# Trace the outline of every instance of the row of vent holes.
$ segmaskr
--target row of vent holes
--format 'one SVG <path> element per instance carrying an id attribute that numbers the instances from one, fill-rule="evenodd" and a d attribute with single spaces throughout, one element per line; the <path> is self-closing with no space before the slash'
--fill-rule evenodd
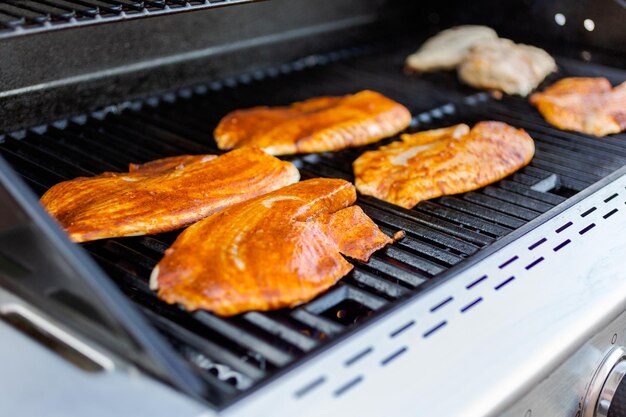
<path id="1" fill-rule="evenodd" d="M 314 389 L 326 382 L 326 378 L 322 376 L 294 392 L 296 398 L 300 398 Z M 332 392 L 334 396 L 338 397 L 363 381 L 363 375 L 359 375 L 345 383 Z M 403 346 L 379 361 L 381 366 L 387 365 L 408 351 L 408 346 Z M 371 346 L 354 355 L 344 362 L 344 366 L 350 366 L 373 352 L 373 347 Z M 394 338 L 415 325 L 415 320 L 411 320 L 390 333 L 389 337 Z M 426 338 L 447 325 L 447 321 L 443 320 L 423 333 L 421 337 Z M 451 295 L 429 309 L 433 313 L 455 300 Z M 459 309 L 461 313 L 465 313 L 483 301 L 483 297 L 479 297 Z M 515 276 L 511 276 L 494 286 L 494 290 L 498 291 L 515 280 Z M 484 275 L 465 286 L 466 290 L 470 290 L 482 282 L 488 279 L 488 275 Z M 502 270 L 519 259 L 516 254 L 498 266 Z M 530 252 L 547 241 L 547 237 L 543 237 L 528 247 Z M 529 270 L 545 260 L 543 256 L 526 265 L 524 269 Z M 554 247 L 552 251 L 557 252 L 569 244 L 572 240 L 566 239 Z M 558 234 L 572 226 L 574 222 L 570 221 L 554 230 Z M 577 232 L 582 236 L 597 225 L 590 223 Z M 607 219 L 620 210 L 615 208 L 602 215 L 603 219 Z M 595 206 L 580 214 L 582 218 L 597 210 Z M 618 192 L 604 199 L 604 203 L 608 203 L 619 196 Z"/>

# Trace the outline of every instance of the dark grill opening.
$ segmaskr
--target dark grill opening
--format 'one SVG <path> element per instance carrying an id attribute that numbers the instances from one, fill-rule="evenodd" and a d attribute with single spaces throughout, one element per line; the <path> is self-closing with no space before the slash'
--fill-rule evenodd
<path id="1" fill-rule="evenodd" d="M 351 299 L 346 299 L 320 314 L 343 325 L 347 325 L 356 324 L 360 319 L 368 317 L 374 312 L 370 309 L 356 301 Z"/>
<path id="2" fill-rule="evenodd" d="M 354 270 L 334 287 L 303 306 L 271 312 L 252 312 L 224 319 L 202 311 L 191 313 L 160 301 L 148 287 L 149 274 L 179 232 L 149 236 L 102 240 L 82 245 L 206 383 L 206 401 L 221 408 L 245 393 L 250 387 L 267 380 L 278 371 L 295 364 L 339 334 L 349 331 L 393 305 L 396 300 L 418 293 L 424 283 L 435 281 L 444 271 L 467 260 L 486 247 L 626 164 L 626 134 L 599 139 L 550 127 L 524 98 L 508 97 L 498 100 L 459 84 L 452 72 L 410 77 L 402 73 L 403 58 L 417 45 L 401 41 L 397 47 L 354 49 L 315 58 L 318 65 L 304 70 L 302 66 L 288 65 L 149 99 L 142 105 L 128 102 L 104 112 L 81 116 L 20 135 L 6 135 L 0 146 L 0 152 L 39 196 L 59 181 L 111 171 L 126 170 L 129 162 L 139 163 L 177 154 L 219 153 L 211 134 L 219 119 L 230 110 L 257 105 L 278 105 L 315 96 L 352 93 L 365 88 L 380 92 L 408 106 L 414 116 L 411 131 L 435 128 L 463 122 L 472 125 L 481 120 L 498 120 L 526 129 L 535 140 L 537 152 L 531 164 L 503 180 L 473 192 L 421 202 L 413 209 L 406 209 L 363 195 L 356 202 L 388 235 L 404 230 L 407 236 L 375 254 L 368 263 L 353 262 Z M 322 176 L 353 180 L 351 163 L 363 152 L 397 139 L 393 138 L 369 146 L 330 153 L 289 157 L 300 169 L 303 178 Z M 561 58 L 560 72 L 545 83 L 563 76 L 588 74 L 599 70 L 592 65 Z M 624 71 L 613 71 L 613 83 L 626 79 Z M 89 14 L 93 3 L 85 1 L 82 14 Z"/>
<path id="3" fill-rule="evenodd" d="M 549 192 L 562 197 L 568 198 L 574 196 L 577 192 L 576 190 L 561 186 L 556 186 L 558 187 L 553 188 L 547 191 Z"/>

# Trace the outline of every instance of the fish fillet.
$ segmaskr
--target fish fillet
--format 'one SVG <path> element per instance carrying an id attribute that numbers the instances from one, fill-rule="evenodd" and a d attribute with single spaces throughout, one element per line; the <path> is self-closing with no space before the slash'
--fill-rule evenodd
<path id="1" fill-rule="evenodd" d="M 162 159 L 141 165 L 130 164 L 129 173 L 115 173 L 109 172 L 93 177 L 82 177 L 60 183 L 48 190 L 41 199 L 44 208 L 56 219 L 75 243 L 113 237 L 145 235 L 176 230 L 232 205 L 299 181 L 299 171 L 290 163 L 282 161 L 257 149 L 249 148 L 230 152 L 218 157 L 213 155 L 183 156 Z"/>
<path id="2" fill-rule="evenodd" d="M 301 182 L 228 208 L 191 226 L 180 235 L 153 271 L 150 282 L 152 289 L 158 289 L 158 296 L 169 303 L 180 303 L 189 310 L 205 309 L 224 316 L 228 316 L 251 310 L 266 310 L 295 306 L 311 299 L 334 284 L 351 270 L 352 266 L 340 254 L 366 262 L 373 252 L 392 242 L 358 206 L 349 206 L 357 199 L 354 185 L 342 180 L 317 178 Z"/>
<path id="3" fill-rule="evenodd" d="M 502 91 L 508 94 L 527 95 L 534 89 L 551 73 L 558 69 L 554 60 L 545 50 L 533 46 L 522 44 L 517 44 L 507 39 L 500 38 L 480 43 L 473 47 L 457 68 L 459 77 L 463 82 L 474 87 Z"/>
<path id="4" fill-rule="evenodd" d="M 573 77 L 560 80 L 547 88 L 542 92 L 533 94 L 530 98 L 530 102 L 535 106 L 548 122 L 560 129 L 576 131 L 598 136 L 605 136 L 626 130 L 626 81 L 614 88 L 606 78 L 593 78 Z"/>
<path id="5" fill-rule="evenodd" d="M 356 94 L 339 97 L 320 97 L 294 103 L 287 107 L 259 107 L 231 112 L 221 120 L 214 133 L 219 149 L 230 149 L 248 146 L 254 146 L 274 155 L 331 151 L 368 144 L 393 135 L 404 129 L 409 125 L 411 118 L 410 112 L 402 105 L 378 93 L 371 91 L 362 91 Z"/>
<path id="6" fill-rule="evenodd" d="M 408 56 L 406 61 L 406 65 L 409 69 L 420 72 L 427 72 L 439 70 L 447 70 L 454 69 L 463 59 L 467 54 L 470 48 L 482 42 L 493 39 L 497 39 L 497 33 L 492 29 L 486 26 L 468 25 L 464 25 L 445 30 L 430 38 L 422 45 L 418 51 Z"/>
<path id="7" fill-rule="evenodd" d="M 369 195 L 406 208 L 411 208 L 421 201 L 445 195 L 461 193 L 479 188 L 506 177 L 530 162 L 534 153 L 534 142 L 524 130 L 515 128 L 503 123 L 490 121 L 477 123 L 471 130 L 467 125 L 461 124 L 447 128 L 402 135 L 400 141 L 363 154 L 353 164 L 357 190 L 363 194 Z"/>

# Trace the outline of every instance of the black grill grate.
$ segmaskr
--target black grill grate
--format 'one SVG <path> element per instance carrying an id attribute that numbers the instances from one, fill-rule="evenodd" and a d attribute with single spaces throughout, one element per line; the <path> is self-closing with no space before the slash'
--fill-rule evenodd
<path id="1" fill-rule="evenodd" d="M 37 0 L 5 0 L 0 2 L 0 34 L 17 30 L 45 29 L 55 27 L 64 27 L 88 23 L 93 23 L 165 14 L 254 1 L 255 0 L 199 0 L 195 1 L 179 0 Z"/>
<path id="2" fill-rule="evenodd" d="M 261 313 L 253 312 L 226 319 L 204 312 L 189 313 L 159 301 L 147 286 L 151 270 L 178 233 L 99 241 L 82 245 L 207 382 L 207 401 L 217 406 L 224 406 L 258 382 L 302 358 L 332 338 L 390 306 L 393 301 L 416 292 L 421 285 L 543 213 L 626 163 L 626 135 L 597 139 L 556 130 L 545 123 L 524 99 L 506 97 L 500 102 L 459 85 L 451 74 L 409 78 L 400 72 L 405 51 L 374 56 L 364 56 L 302 71 L 290 67 L 213 84 L 152 101 L 140 108 L 89 116 L 27 132 L 23 137 L 6 136 L 0 152 L 39 195 L 58 182 L 78 176 L 89 176 L 108 170 L 125 170 L 129 162 L 141 162 L 182 153 L 218 153 L 211 133 L 220 117 L 232 109 L 261 104 L 282 104 L 316 95 L 349 93 L 366 88 L 377 90 L 403 103 L 416 115 L 411 130 L 434 128 L 461 122 L 472 124 L 480 120 L 497 119 L 526 129 L 536 141 L 537 153 L 532 163 L 507 179 L 473 192 L 423 202 L 410 211 L 369 197 L 360 197 L 358 203 L 388 234 L 404 229 L 406 238 L 375 254 L 367 264 L 357 263 L 353 272 L 322 296 L 296 309 Z M 365 150 L 361 148 L 290 158 L 300 167 L 303 178 L 322 176 L 352 179 L 351 162 Z M 561 75 L 582 72 L 574 61 L 564 62 Z"/>

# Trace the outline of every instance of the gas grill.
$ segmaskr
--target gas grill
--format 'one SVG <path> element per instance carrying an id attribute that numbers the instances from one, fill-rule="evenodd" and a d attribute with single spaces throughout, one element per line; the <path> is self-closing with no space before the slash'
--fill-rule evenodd
<path id="1" fill-rule="evenodd" d="M 540 1 L 501 3 L 365 1 L 341 0 L 310 3 L 304 0 L 238 1 L 30 0 L 0 2 L 0 335 L 0 363 L 8 376 L 1 383 L 0 415 L 178 415 L 182 416 L 307 415 L 438 415 L 583 416 L 619 415 L 626 388 L 621 385 L 626 348 L 626 276 L 622 260 L 626 253 L 626 133 L 600 138 L 554 129 L 521 97 L 497 96 L 461 85 L 452 73 L 409 75 L 402 73 L 404 58 L 431 34 L 457 23 L 473 22 L 492 25 L 501 35 L 545 47 L 557 60 L 559 68 L 540 88 L 566 76 L 605 76 L 615 85 L 626 80 L 626 9 L 620 1 L 584 2 Z M 128 165 L 180 154 L 220 154 L 211 134 L 221 117 L 231 110 L 259 105 L 279 105 L 316 96 L 349 94 L 364 89 L 375 90 L 407 106 L 414 116 L 409 132 L 492 119 L 525 129 L 535 141 L 536 154 L 531 163 L 506 179 L 472 192 L 422 202 L 409 210 L 363 195 L 356 202 L 389 235 L 404 230 L 406 237 L 380 251 L 323 294 L 296 308 L 222 318 L 205 311 L 190 312 L 159 300 L 148 285 L 150 272 L 180 232 L 72 244 L 37 203 L 37 198 L 56 183 L 73 178 L 126 169 Z M 398 139 L 393 138 L 367 146 L 343 151 L 285 157 L 299 168 L 302 178 L 329 177 L 353 181 L 351 163 L 365 151 Z M 527 21 L 546 26 L 543 34 L 532 33 Z"/>

